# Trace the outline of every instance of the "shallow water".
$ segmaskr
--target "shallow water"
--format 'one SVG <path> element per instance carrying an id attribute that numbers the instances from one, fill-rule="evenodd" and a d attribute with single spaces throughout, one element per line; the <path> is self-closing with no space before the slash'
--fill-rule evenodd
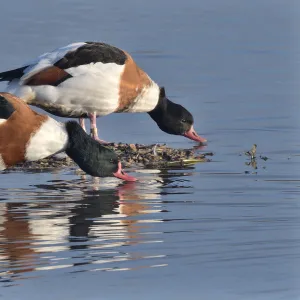
<path id="1" fill-rule="evenodd" d="M 70 42 L 84 40 L 102 40 L 128 50 L 142 67 L 157 81 L 165 86 L 171 99 L 180 102 L 194 113 L 196 131 L 210 140 L 205 150 L 215 152 L 211 162 L 199 164 L 186 169 L 160 170 L 128 170 L 140 178 L 139 182 L 130 184 L 111 179 L 99 180 L 75 175 L 75 169 L 39 173 L 21 172 L 5 172 L 0 174 L 0 295 L 7 299 L 114 299 L 120 298 L 143 299 L 164 298 L 175 299 L 299 299 L 300 226 L 300 195 L 299 110 L 298 66 L 299 62 L 298 32 L 299 8 L 295 1 L 263 0 L 246 1 L 230 0 L 203 1 L 193 0 L 181 2 L 168 0 L 161 2 L 111 1 L 104 3 L 94 0 L 61 1 L 13 0 L 2 5 L 0 58 L 2 70 L 16 67 L 39 54 Z M 180 137 L 167 135 L 160 131 L 146 114 L 131 115 L 121 114 L 99 119 L 100 135 L 105 140 L 146 143 L 164 142 L 173 147 L 192 148 L 195 144 Z M 256 166 L 242 153 L 250 148 L 254 142 L 258 145 Z M 267 161 L 261 160 L 260 155 L 269 157 Z"/>

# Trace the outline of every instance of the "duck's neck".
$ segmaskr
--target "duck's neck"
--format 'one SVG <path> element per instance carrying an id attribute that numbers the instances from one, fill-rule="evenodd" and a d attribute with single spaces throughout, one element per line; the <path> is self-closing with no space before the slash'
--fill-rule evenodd
<path id="1" fill-rule="evenodd" d="M 69 138 L 67 146 L 65 150 L 66 154 L 84 171 L 88 174 L 94 176 L 100 176 L 101 178 L 103 166 L 101 166 L 100 162 L 103 161 L 104 153 L 106 151 L 110 151 L 102 146 L 85 132 L 76 121 L 70 121 L 66 123 L 66 128 Z"/>
<path id="2" fill-rule="evenodd" d="M 166 98 L 159 98 L 158 102 L 155 108 L 149 112 L 148 113 L 150 116 L 156 123 L 160 121 L 163 117 L 167 109 L 168 105 L 171 101 Z"/>
<path id="3" fill-rule="evenodd" d="M 87 156 L 87 152 L 93 147 L 92 143 L 93 141 L 84 131 L 76 121 L 70 121 L 65 124 L 65 125 L 68 136 L 68 142 L 65 151 L 69 157 L 75 161 L 77 163 L 83 159 L 83 157 Z"/>

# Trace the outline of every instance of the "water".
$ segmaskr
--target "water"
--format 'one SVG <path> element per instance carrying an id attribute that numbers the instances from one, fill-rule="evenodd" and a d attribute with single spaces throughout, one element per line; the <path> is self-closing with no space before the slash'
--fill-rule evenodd
<path id="1" fill-rule="evenodd" d="M 299 63 L 299 9 L 297 1 L 262 0 L 244 1 L 237 0 L 137 1 L 62 1 L 13 0 L 2 5 L 0 23 L 1 45 L 0 49 L 1 69 L 14 68 L 43 52 L 74 41 L 99 40 L 106 41 L 129 51 L 140 65 L 158 82 L 165 87 L 170 98 L 183 104 L 194 113 L 196 130 L 210 141 L 205 151 L 215 152 L 211 162 L 199 164 L 187 169 L 159 170 L 128 170 L 138 176 L 141 182 L 128 184 L 111 179 L 99 180 L 75 175 L 74 168 L 50 173 L 6 172 L 0 174 L 0 294 L 5 299 L 151 299 L 299 299 L 300 204 L 299 107 L 298 69 Z M 110 115 L 98 120 L 100 137 L 106 140 L 145 143 L 166 142 L 169 146 L 187 148 L 195 145 L 187 140 L 162 133 L 146 114 L 129 115 Z M 239 154 L 250 149 L 253 143 L 258 144 L 258 155 L 270 157 L 267 161 L 257 158 L 257 166 L 251 166 L 247 157 Z"/>

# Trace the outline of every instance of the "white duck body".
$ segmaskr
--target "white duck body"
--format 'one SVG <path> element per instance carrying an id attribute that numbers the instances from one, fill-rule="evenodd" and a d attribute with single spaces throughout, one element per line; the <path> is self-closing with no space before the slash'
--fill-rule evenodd
<path id="1" fill-rule="evenodd" d="M 13 78 L 8 85 L 7 91 L 23 99 L 26 103 L 37 106 L 56 115 L 70 117 L 86 117 L 94 112 L 97 116 L 103 116 L 115 112 L 148 112 L 154 109 L 158 102 L 159 96 L 159 86 L 142 70 L 137 66 L 129 54 L 122 50 L 103 43 L 83 43 L 74 43 L 42 55 L 36 60 L 24 66 L 20 78 Z"/>

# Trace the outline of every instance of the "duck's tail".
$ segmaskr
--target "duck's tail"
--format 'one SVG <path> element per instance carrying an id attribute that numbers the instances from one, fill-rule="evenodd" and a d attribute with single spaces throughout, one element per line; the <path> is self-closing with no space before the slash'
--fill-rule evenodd
<path id="1" fill-rule="evenodd" d="M 20 79 L 24 74 L 24 70 L 29 66 L 27 66 L 3 72 L 0 73 L 0 81 L 11 81 L 15 79 Z"/>

